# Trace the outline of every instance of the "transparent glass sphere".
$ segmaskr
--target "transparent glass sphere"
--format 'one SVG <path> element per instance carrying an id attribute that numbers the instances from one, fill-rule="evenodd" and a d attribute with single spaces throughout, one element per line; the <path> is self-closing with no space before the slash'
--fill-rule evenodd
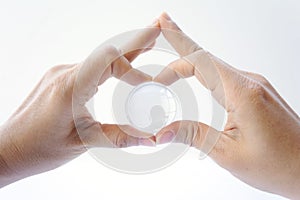
<path id="1" fill-rule="evenodd" d="M 129 94 L 127 98 L 126 105 L 126 111 L 127 117 L 132 126 L 142 131 L 155 134 L 162 128 L 173 121 L 176 115 L 176 112 L 179 106 L 178 98 L 174 92 L 167 87 L 161 84 L 153 82 L 147 82 L 139 85 L 134 88 Z"/>

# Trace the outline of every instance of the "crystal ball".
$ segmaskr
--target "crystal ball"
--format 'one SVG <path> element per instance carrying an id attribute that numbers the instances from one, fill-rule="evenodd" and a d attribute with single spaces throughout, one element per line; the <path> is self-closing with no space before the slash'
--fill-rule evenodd
<path id="1" fill-rule="evenodd" d="M 158 132 L 162 128 L 173 121 L 176 116 L 176 112 L 178 108 L 179 104 L 178 98 L 174 92 L 166 86 L 155 82 L 147 82 L 139 85 L 132 89 L 129 94 L 126 101 L 126 114 L 129 121 L 132 126 L 142 131 L 154 134 Z"/>

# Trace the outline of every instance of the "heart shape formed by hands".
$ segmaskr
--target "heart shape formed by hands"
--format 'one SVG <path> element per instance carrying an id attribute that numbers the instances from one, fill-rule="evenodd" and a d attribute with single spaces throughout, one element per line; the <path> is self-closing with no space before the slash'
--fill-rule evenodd
<path id="1" fill-rule="evenodd" d="M 187 144 L 191 146 L 195 146 L 205 152 L 204 156 L 210 151 L 218 139 L 219 135 L 218 131 L 213 131 L 212 137 L 208 138 L 199 136 L 199 126 L 193 122 L 181 121 L 170 125 L 164 128 L 155 136 L 135 129 L 127 125 L 109 125 L 96 122 L 86 109 L 85 105 L 93 96 L 97 91 L 99 86 L 111 76 L 115 77 L 132 85 L 138 85 L 145 82 L 154 81 L 165 85 L 169 85 L 181 78 L 185 78 L 190 76 L 195 75 L 204 86 L 213 91 L 216 91 L 215 83 L 219 87 L 216 89 L 222 93 L 222 85 L 213 81 L 217 78 L 216 68 L 214 64 L 211 60 L 209 54 L 205 51 L 189 38 L 174 24 L 169 22 L 170 18 L 166 14 L 162 14 L 151 26 L 144 29 L 137 34 L 135 38 L 131 39 L 124 45 L 118 49 L 112 46 L 99 47 L 83 62 L 74 88 L 73 101 L 74 120 L 80 136 L 84 143 L 89 147 L 101 146 L 102 147 L 126 147 L 140 145 L 152 146 L 173 141 Z M 133 68 L 130 64 L 138 55 L 149 50 L 155 45 L 155 41 L 161 32 L 174 49 L 179 54 L 180 58 L 170 64 L 156 77 L 152 77 L 138 70 Z M 193 131 L 185 131 L 192 128 Z M 181 126 L 182 122 L 186 125 Z"/>
<path id="2" fill-rule="evenodd" d="M 165 12 L 149 27 L 143 30 L 121 47 L 107 46 L 99 46 L 83 63 L 57 66 L 49 70 L 30 95 L 13 115 L 7 123 L 0 127 L 1 137 L 0 162 L 4 176 L 0 183 L 0 187 L 25 177 L 55 168 L 80 155 L 88 148 L 92 150 L 96 147 L 104 147 L 102 152 L 94 152 L 97 157 L 106 154 L 103 164 L 108 159 L 114 168 L 123 165 L 122 171 L 138 173 L 143 173 L 159 169 L 175 161 L 188 148 L 179 148 L 173 143 L 183 143 L 201 150 L 203 156 L 208 154 L 221 166 L 227 169 L 244 181 L 264 190 L 271 191 L 293 198 L 299 197 L 299 117 L 280 96 L 267 80 L 261 75 L 242 71 L 234 68 L 204 50 L 180 30 Z M 224 115 L 214 112 L 211 126 L 200 122 L 187 120 L 173 122 L 160 130 L 155 136 L 135 129 L 127 125 L 103 124 L 94 120 L 86 105 L 97 91 L 99 85 L 112 76 L 133 85 L 137 85 L 149 81 L 154 81 L 164 85 L 169 85 L 181 78 L 195 76 L 203 86 L 209 90 L 216 101 L 227 111 L 228 117 L 224 130 L 219 131 L 211 127 L 217 123 L 223 122 Z M 154 46 L 156 39 L 160 33 L 181 57 L 171 63 L 154 78 L 132 67 L 130 63 L 140 54 L 150 49 Z M 151 146 L 164 143 L 169 143 L 168 147 L 157 153 L 147 155 L 123 156 L 126 154 L 110 154 L 113 147 L 125 147 L 141 145 Z"/>

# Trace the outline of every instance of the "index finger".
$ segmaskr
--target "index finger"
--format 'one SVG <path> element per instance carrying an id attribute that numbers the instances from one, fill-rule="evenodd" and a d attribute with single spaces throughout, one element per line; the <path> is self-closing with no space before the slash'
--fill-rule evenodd
<path id="1" fill-rule="evenodd" d="M 181 57 L 187 56 L 188 55 L 198 50 L 202 50 L 202 48 L 195 42 L 190 38 L 178 27 L 176 23 L 174 23 L 167 13 L 162 13 L 160 17 L 159 16 L 159 21 L 162 33 L 166 39 L 180 56 Z"/>
<path id="2" fill-rule="evenodd" d="M 154 46 L 156 38 L 160 35 L 161 30 L 160 29 L 159 21 L 156 19 L 151 25 L 145 28 L 144 28 L 137 33 L 134 38 L 131 39 L 122 46 L 121 45 L 120 49 L 128 61 L 131 62 L 140 54 L 150 49 Z"/>
<path id="3" fill-rule="evenodd" d="M 185 34 L 181 30 L 171 19 L 166 13 L 163 13 L 159 19 L 162 33 L 166 39 L 174 48 L 181 58 L 169 64 L 165 70 L 164 70 L 154 78 L 155 81 L 160 82 L 164 84 L 171 84 L 181 78 L 187 78 L 185 77 L 195 76 L 202 84 L 204 86 L 211 91 L 216 100 L 223 105 L 222 99 L 224 99 L 224 90 L 221 75 L 222 74 L 229 72 L 229 71 L 225 65 L 216 65 L 217 62 L 214 56 L 204 50 L 196 43 Z"/>
<path id="4" fill-rule="evenodd" d="M 152 79 L 152 77 L 136 69 L 132 68 L 130 62 L 142 52 L 146 50 L 150 47 L 152 47 L 153 43 L 160 33 L 160 29 L 157 21 L 149 27 L 145 28 L 138 32 L 136 36 L 130 40 L 120 49 L 118 49 L 112 46 L 101 46 L 94 50 L 88 58 L 82 63 L 78 67 L 77 80 L 76 78 L 75 89 L 77 98 L 80 98 L 82 102 L 86 102 L 94 95 L 97 90 L 98 85 L 102 84 L 105 80 L 112 76 L 121 79 L 130 84 L 136 85 L 142 82 L 148 81 Z M 126 77 L 122 75 L 127 74 Z"/>

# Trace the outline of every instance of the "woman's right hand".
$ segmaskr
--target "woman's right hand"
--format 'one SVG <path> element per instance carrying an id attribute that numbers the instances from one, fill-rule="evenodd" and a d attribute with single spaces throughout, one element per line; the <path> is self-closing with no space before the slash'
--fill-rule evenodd
<path id="1" fill-rule="evenodd" d="M 257 74 L 241 71 L 230 66 L 213 55 L 205 51 L 181 31 L 165 12 L 159 19 L 162 32 L 167 40 L 182 57 L 168 65 L 168 69 L 163 70 L 154 80 L 167 85 L 171 84 L 180 78 L 194 76 L 208 89 L 212 92 L 213 97 L 227 110 L 228 119 L 224 130 L 219 131 L 200 122 L 188 121 L 176 121 L 163 129 L 156 135 L 157 143 L 175 142 L 188 144 L 201 150 L 210 145 L 214 147 L 207 153 L 221 166 L 243 181 L 257 188 L 291 198 L 300 198 L 300 118 L 287 104 L 264 77 Z M 214 145 L 214 139 L 220 137 Z"/>
<path id="2" fill-rule="evenodd" d="M 87 148 L 101 147 L 104 148 L 117 148 L 144 145 L 152 146 L 155 144 L 154 137 L 150 134 L 144 133 L 126 125 L 110 124 L 104 124 L 96 121 L 88 110 L 85 105 L 94 95 L 98 91 L 98 87 L 111 77 L 115 77 L 132 85 L 137 85 L 146 81 L 152 80 L 152 77 L 132 67 L 130 63 L 140 54 L 147 50 L 151 49 L 156 39 L 160 33 L 159 25 L 157 21 L 150 26 L 137 33 L 138 35 L 123 45 L 120 49 L 113 46 L 101 46 L 97 48 L 82 62 L 75 64 L 60 65 L 50 69 L 23 103 L 11 117 L 7 122 L 0 126 L 0 188 L 18 180 L 37 174 L 54 169 L 66 163 L 87 151 Z"/>

